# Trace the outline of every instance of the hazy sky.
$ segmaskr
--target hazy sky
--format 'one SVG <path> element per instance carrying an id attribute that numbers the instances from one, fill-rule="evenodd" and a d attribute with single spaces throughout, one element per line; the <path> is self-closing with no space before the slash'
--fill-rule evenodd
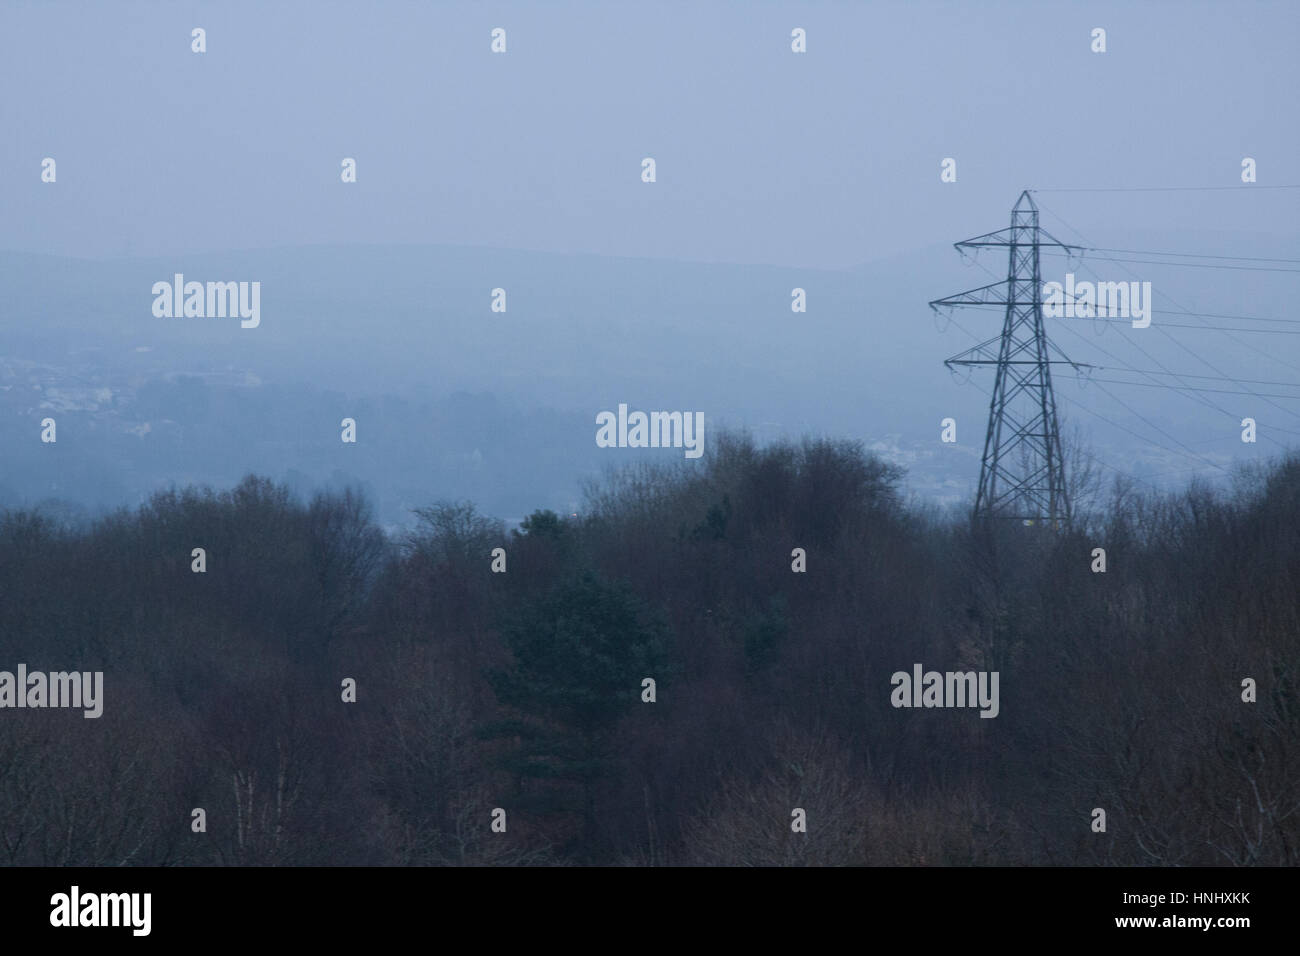
<path id="1" fill-rule="evenodd" d="M 1260 185 L 1299 183 L 1300 4 L 1286 3 L 465 3 L 4 3 L 0 5 L 0 249 L 101 257 L 344 242 L 430 242 L 697 260 L 839 267 L 1000 226 L 1022 187 L 1237 185 L 1242 156 L 1257 159 Z M 1044 195 L 1084 232 L 1108 234 L 1114 222 L 1295 237 L 1296 191 Z M 56 187 L 40 183 L 40 162 L 47 155 L 59 164 Z M 642 184 L 639 163 L 648 155 L 658 162 L 658 183 Z M 341 158 L 358 160 L 358 184 L 340 183 Z M 957 184 L 938 181 L 943 157 L 958 160 Z M 488 51 L 493 27 L 507 29 L 507 54 Z M 1108 53 L 1090 52 L 1092 28 L 1106 29 Z M 806 29 L 808 53 L 791 53 L 790 31 Z M 207 30 L 207 53 L 191 53 L 190 30 Z"/>

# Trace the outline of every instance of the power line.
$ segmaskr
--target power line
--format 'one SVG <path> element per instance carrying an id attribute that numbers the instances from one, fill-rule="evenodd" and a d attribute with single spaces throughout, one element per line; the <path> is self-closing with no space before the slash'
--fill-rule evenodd
<path id="1" fill-rule="evenodd" d="M 1300 189 L 1300 184 L 1271 185 L 1243 184 L 1230 186 L 1196 186 L 1174 187 L 1059 187 L 1030 189 L 1030 193 L 1045 192 L 1149 192 L 1249 190 L 1286 189 Z"/>
<path id="2" fill-rule="evenodd" d="M 1121 367 L 1139 374 L 1144 374 L 1139 370 L 1134 368 L 1123 359 L 1096 343 L 1088 343 L 1115 361 L 1119 363 Z M 1209 400 L 1197 395 L 1190 396 L 1202 404 L 1222 413 L 1229 414 L 1232 418 L 1231 413 L 1227 413 L 1226 410 L 1216 406 Z M 1139 345 L 1134 344 L 1139 350 L 1156 364 L 1161 366 L 1167 373 L 1171 374 L 1168 369 L 1161 364 L 1158 359 L 1148 353 Z M 1072 334 L 1084 339 L 1086 343 L 1088 340 L 1067 325 L 1063 327 Z M 992 276 L 992 273 L 981 263 L 977 260 L 975 260 L 977 265 L 984 271 Z M 1073 229 L 1069 224 L 1061 220 L 1066 227 Z M 1102 320 L 1106 322 L 1110 320 Z"/>
<path id="3" fill-rule="evenodd" d="M 1161 370 L 1167 374 L 1177 378 L 1178 374 L 1173 372 L 1165 366 L 1153 355 L 1145 349 L 1142 345 L 1131 339 L 1125 339 L 1128 343 L 1139 351 L 1157 365 Z M 1235 420 L 1237 416 L 1211 401 L 1198 394 L 1194 394 L 1191 396 L 1202 404 L 1223 414 L 1227 415 Z M 1122 360 L 1116 359 L 1127 366 L 1129 370 L 1142 374 L 1141 372 Z M 1089 272 L 1093 271 L 1091 267 L 1085 266 Z"/>
<path id="4" fill-rule="evenodd" d="M 1187 373 L 1156 372 L 1147 370 L 1133 369 L 1123 369 L 1127 371 L 1131 371 L 1147 375 L 1173 375 L 1182 377 L 1224 381 L 1245 384 L 1256 384 L 1300 388 L 1300 383 L 1270 380 L 1250 380 L 1221 375 L 1210 376 Z M 1118 371 L 1104 366 L 1098 367 L 1108 371 Z"/>
<path id="5" fill-rule="evenodd" d="M 1199 317 L 1216 318 L 1223 318 L 1273 323 L 1300 324 L 1300 320 L 1294 319 L 1283 319 L 1267 317 L 1248 316 L 1237 314 L 1209 313 L 1184 310 L 1152 310 L 1156 314 L 1179 314 Z"/>
<path id="6" fill-rule="evenodd" d="M 1151 428 L 1181 447 L 1191 459 L 1202 463 L 1226 473 L 1226 469 L 1215 463 L 1201 457 L 1191 450 L 1191 448 L 1156 425 L 1121 399 L 1099 384 L 1099 389 L 1145 423 Z M 1164 448 L 1168 451 L 1172 449 Z"/>
<path id="7" fill-rule="evenodd" d="M 1300 330 L 1246 328 L 1200 324 L 1166 323 L 1154 323 L 1152 327 L 1159 329 L 1175 328 L 1199 330 L 1206 330 L 1255 334 L 1269 334 L 1300 335 Z M 1087 317 L 1073 321 L 1101 322 L 1125 326 L 1131 326 L 1131 319 L 1111 319 L 1096 317 Z M 1169 314 L 1184 314 L 1160 310 L 1152 310 L 1158 313 Z"/>
<path id="8" fill-rule="evenodd" d="M 1161 266 L 1214 269 L 1234 271 L 1261 271 L 1287 273 L 1300 273 L 1300 269 L 1293 269 L 1278 267 L 1221 265 L 1206 263 L 1184 262 L 1173 262 L 1157 260 L 1139 259 L 1127 259 L 1121 260 L 1108 256 L 1102 256 L 1105 260 L 1117 263 L 1122 261 L 1140 264 L 1151 264 Z M 1044 250 L 1044 254 L 1053 255 L 1063 255 L 1075 258 L 1073 254 L 1068 252 L 1051 250 Z"/>
<path id="9" fill-rule="evenodd" d="M 1184 454 L 1160 445 L 1122 425 L 1110 420 L 1091 409 L 1079 404 L 1079 408 L 1109 424 L 1126 432 L 1142 441 L 1147 442 L 1179 456 L 1186 458 Z M 1141 482 L 1155 491 L 1160 491 L 1160 487 L 1151 480 L 1127 473 L 1111 465 L 1099 457 L 1094 457 L 1093 460 L 1102 467 L 1107 469 L 1118 475 Z M 975 382 L 970 382 L 978 391 L 991 399 L 992 393 Z M 1200 470 L 1198 465 L 1196 468 L 1172 472 L 1163 472 L 1150 477 L 1159 477 L 1163 475 L 1180 473 L 1187 470 Z"/>
<path id="10" fill-rule="evenodd" d="M 1221 370 L 1217 369 L 1212 363 L 1210 363 L 1201 356 L 1187 348 L 1183 343 L 1179 342 L 1173 337 L 1168 335 L 1168 333 L 1164 333 L 1166 337 L 1194 356 L 1193 357 L 1220 374 L 1222 374 Z M 1064 220 L 1057 214 L 1050 210 L 1046 210 L 1065 226 L 1086 242 L 1089 241 L 1079 231 Z M 1264 396 L 1258 396 L 1264 399 L 1266 403 L 1286 413 L 1300 417 L 1299 415 L 1291 410 L 1279 405 L 1275 402 L 1271 401 L 1271 396 Z M 1184 312 L 1188 312 L 1188 310 L 1165 293 L 1160 293 L 1180 310 Z M 1207 399 L 1200 399 L 1209 405 L 1216 408 L 1223 413 L 1230 415 L 1230 417 L 1236 418 L 1236 416 L 1228 412 Z M 1116 260 L 1109 260 L 1120 266 L 1120 268 L 1132 275 L 1134 275 L 1134 273 L 1120 262 Z M 1268 440 L 1272 441 L 1280 447 L 1286 447 L 1268 435 L 1263 436 Z M 1149 354 L 1134 342 L 1133 344 L 1141 350 L 1145 354 Z M 1237 341 L 1236 339 L 1226 332 L 1225 332 L 1232 341 Z M 1089 266 L 1084 266 L 1091 272 L 1093 271 Z M 1157 361 L 1156 364 L 1161 365 L 1162 369 L 1165 367 Z M 1253 394 L 1255 393 L 1249 392 L 1246 394 Z M 1238 342 L 1238 344 L 1246 344 L 1242 343 Z M 1199 398 L 1201 396 L 1193 396 Z"/>
<path id="11" fill-rule="evenodd" d="M 1147 437 L 1120 423 L 1112 420 L 1084 404 L 1071 400 L 1072 405 L 1110 425 L 1123 431 L 1143 442 L 1151 444 L 1165 451 L 1183 458 L 1189 458 L 1189 454 L 1168 447 Z M 1154 488 L 1158 488 L 1153 482 L 1120 470 L 1101 461 L 1104 466 L 1119 474 L 1134 478 L 1147 484 Z M 1194 458 L 1199 463 L 1203 460 L 1199 458 Z M 1179 473 L 1177 472 L 1168 472 L 1164 474 Z"/>
<path id="12" fill-rule="evenodd" d="M 1224 375 L 1223 372 L 1198 353 L 1193 351 L 1184 344 L 1173 337 L 1163 330 L 1162 326 L 1159 325 L 1155 328 L 1176 345 L 1185 351 L 1198 361 L 1210 368 L 1221 376 L 1224 380 L 1233 381 L 1237 381 L 1236 379 Z M 1272 394 L 1258 393 L 1248 390 L 1241 392 L 1235 394 L 1242 394 L 1257 395 L 1262 398 L 1265 399 L 1266 403 L 1283 412 L 1296 418 L 1300 418 L 1300 414 L 1292 410 L 1278 404 L 1270 400 L 1272 397 L 1287 397 L 1285 396 L 1277 396 Z M 1207 400 L 1203 400 L 1211 406 L 1226 414 L 1228 414 L 1235 419 L 1235 415 Z M 1193 389 L 1189 386 L 1187 391 L 1204 392 L 1219 391 L 1229 393 L 1225 390 L 1197 389 Z M 1104 257 L 1118 265 L 1132 276 L 1133 273 L 1117 260 L 1109 259 L 1109 257 Z M 1146 355 L 1151 356 L 1148 352 L 1135 342 L 1131 343 Z M 1179 305 L 1173 299 L 1163 292 L 1161 294 L 1175 305 Z M 1086 270 L 1096 276 L 1095 271 L 1089 266 L 1085 266 Z M 1281 443 L 1276 441 L 1269 436 L 1264 436 L 1273 441 L 1281 447 Z M 1066 227 L 1070 228 L 1078 234 L 1068 223 Z M 1185 375 L 1181 377 L 1196 377 L 1198 376 Z M 1162 364 L 1157 361 L 1161 368 L 1165 368 Z M 1280 432 L 1288 430 L 1279 428 Z"/>
<path id="13" fill-rule="evenodd" d="M 1201 459 L 1195 459 L 1198 463 L 1195 467 L 1162 471 L 1146 477 L 1139 476 L 1122 470 L 1111 465 L 1100 457 L 1092 457 L 1094 462 L 1120 476 L 1130 478 L 1146 485 L 1157 492 L 1161 487 L 1149 479 L 1181 474 L 1191 471 L 1198 471 L 1202 469 Z M 1185 459 L 1189 458 L 1187 454 L 1171 448 L 1140 434 L 1124 425 L 1114 421 L 1081 403 L 1077 403 L 1078 408 L 1108 424 L 1125 432 L 1143 442 L 1154 446 Z M 992 398 L 991 391 L 972 381 L 971 384 L 986 397 Z M 1068 399 L 1072 405 L 1076 405 L 1073 399 Z"/>
<path id="14" fill-rule="evenodd" d="M 1089 247 L 1084 247 L 1088 251 L 1118 253 L 1142 255 L 1153 255 L 1183 258 L 1204 258 L 1224 260 L 1246 261 L 1277 262 L 1295 264 L 1300 264 L 1300 259 L 1235 256 L 1166 252 L 1155 251 Z"/>
<path id="15" fill-rule="evenodd" d="M 1237 314 L 1213 313 L 1198 312 L 1174 309 L 1152 309 L 1151 314 L 1156 315 L 1185 315 L 1197 317 L 1234 319 L 1279 324 L 1300 324 L 1300 319 L 1284 319 L 1268 317 L 1249 316 Z"/>
<path id="16" fill-rule="evenodd" d="M 1202 392 L 1251 396 L 1260 398 L 1269 397 L 1300 399 L 1300 395 L 1296 395 L 1213 388 L 1191 385 L 1172 385 L 1164 383 L 1155 383 L 1137 382 L 1100 378 L 1087 378 L 1087 382 L 1108 382 L 1114 384 L 1121 384 L 1136 387 L 1163 388 L 1178 391 Z M 1292 432 L 1299 435 L 1300 432 Z"/>
<path id="17" fill-rule="evenodd" d="M 1139 440 L 1155 445 L 1172 454 L 1180 455 L 1198 463 L 1223 470 L 1221 467 L 1200 457 L 1186 445 L 1163 430 L 1122 400 L 1100 385 L 1098 388 L 1152 429 L 1184 449 L 1182 453 L 1170 448 L 1117 423 L 1113 422 L 1096 412 L 1081 403 L 1079 407 L 1108 423 L 1121 429 Z M 1226 413 L 1226 411 L 1213 405 L 1209 400 L 1197 394 L 1193 394 L 1189 397 L 1218 411 Z M 1122 359 L 1095 343 L 1091 343 L 1098 349 L 1122 365 L 1127 364 Z M 977 259 L 973 259 L 977 266 L 986 273 L 996 278 L 992 272 Z M 1074 334 L 1080 334 L 1066 326 L 1067 330 Z M 1156 364 L 1160 364 L 1155 358 L 1148 355 Z M 1130 370 L 1141 373 L 1142 372 L 1129 366 Z M 1061 220 L 1066 227 L 1073 229 L 1068 224 Z M 1088 381 L 1095 381 L 1093 378 Z"/>
<path id="18" fill-rule="evenodd" d="M 1300 325 L 1300 319 L 1288 319 L 1225 313 L 1212 313 L 1193 311 L 1181 309 L 1150 309 L 1152 315 L 1184 315 L 1196 317 L 1232 319 L 1267 323 Z M 963 303 L 971 307 L 980 306 L 1001 307 L 998 302 L 989 303 Z M 992 272 L 985 268 L 986 275 L 994 276 Z M 980 265 L 979 259 L 971 259 L 975 264 Z M 1127 260 L 1107 260 L 1119 263 Z M 1087 268 L 1089 263 L 1084 262 L 1081 266 Z M 1192 326 L 1197 328 L 1210 326 Z"/>
<path id="19" fill-rule="evenodd" d="M 1197 455 L 1185 444 L 1152 422 L 1105 387 L 1100 383 L 1130 385 L 1161 388 L 1173 391 L 1182 391 L 1188 397 L 1209 408 L 1236 420 L 1237 416 L 1205 396 L 1204 392 L 1238 394 L 1261 398 L 1269 404 L 1290 414 L 1297 414 L 1271 401 L 1272 397 L 1295 398 L 1300 396 L 1290 395 L 1277 395 L 1247 391 L 1234 392 L 1223 389 L 1214 389 L 1188 384 L 1181 380 L 1190 378 L 1207 379 L 1211 376 L 1195 376 L 1177 373 L 1170 370 L 1141 346 L 1126 336 L 1126 340 L 1163 369 L 1163 373 L 1157 373 L 1147 370 L 1137 369 L 1125 362 L 1096 343 L 1090 343 L 1121 364 L 1119 371 L 1127 371 L 1150 378 L 1162 374 L 1180 380 L 1180 385 L 1154 381 L 1149 383 L 1143 383 L 1111 379 L 1100 379 L 1090 378 L 1085 381 L 1097 382 L 1100 390 L 1123 407 L 1149 427 L 1184 449 L 1184 454 L 1192 460 L 1221 471 L 1226 471 L 1222 467 Z M 1135 432 L 1107 419 L 1081 403 L 1080 407 L 1111 425 L 1117 427 L 1144 441 L 1152 441 Z M 1183 326 L 1179 323 L 1159 323 L 1161 328 L 1169 326 L 1214 330 L 1230 331 L 1222 327 L 1208 326 L 1203 324 Z M 1068 229 L 1073 232 L 1087 244 L 1088 240 L 1076 229 L 1058 215 L 1044 207 L 1044 211 L 1049 212 Z M 1234 382 L 1239 381 L 1225 375 L 1211 364 L 1193 353 L 1194 356 L 1219 374 L 1218 380 Z M 1289 330 L 1235 329 L 1231 331 L 1250 331 L 1289 334 L 1300 334 Z M 1186 309 L 1166 295 L 1178 309 L 1174 314 L 1180 313 L 1193 316 L 1202 315 Z M 1104 254 L 1103 259 L 1114 262 L 1131 275 L 1132 271 L 1124 266 L 1122 262 Z M 1286 447 L 1266 433 L 1264 437 L 1280 447 Z M 976 259 L 976 264 L 989 275 L 994 276 L 985 266 Z M 1151 442 L 1167 451 L 1177 454 L 1179 453 L 1156 442 Z M 1082 266 L 1095 276 L 1095 273 L 1087 263 Z M 1100 247 L 1084 246 L 1093 251 L 1102 251 Z M 1250 320 L 1258 317 L 1232 316 L 1236 318 Z M 1278 427 L 1277 430 L 1293 434 L 1300 434 Z M 1065 324 L 1065 328 L 1074 334 L 1079 334 Z M 1185 349 L 1185 345 L 1174 340 L 1176 344 Z M 1285 387 L 1292 387 L 1287 383 L 1278 383 Z M 1163 263 L 1177 265 L 1187 265 L 1184 263 Z M 1227 314 L 1211 314 L 1215 316 L 1224 316 Z M 1101 319 L 1097 321 L 1113 321 L 1115 320 Z M 1298 270 L 1275 270 L 1289 272 Z M 1125 321 L 1116 324 L 1130 324 Z M 1251 348 L 1247 343 L 1239 343 Z"/>

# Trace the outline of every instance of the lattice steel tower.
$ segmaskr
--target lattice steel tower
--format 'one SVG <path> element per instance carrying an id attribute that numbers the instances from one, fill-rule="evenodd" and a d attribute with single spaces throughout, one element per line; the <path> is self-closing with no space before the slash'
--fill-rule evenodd
<path id="1" fill-rule="evenodd" d="M 1048 342 L 1043 326 L 1040 247 L 1054 246 L 1073 251 L 1080 248 L 1061 243 L 1039 228 L 1039 212 L 1028 190 L 1023 191 L 1011 213 L 1011 227 L 954 244 L 960 252 L 992 246 L 1009 248 L 1008 276 L 1005 280 L 929 303 L 933 309 L 956 306 L 1005 306 L 1002 334 L 945 361 L 946 367 L 996 365 L 996 376 L 990 408 L 974 517 L 1048 521 L 1053 528 L 1069 523 L 1070 512 L 1050 366 L 1057 363 L 1079 367 Z M 1051 360 L 1050 351 L 1062 356 L 1060 362 Z"/>

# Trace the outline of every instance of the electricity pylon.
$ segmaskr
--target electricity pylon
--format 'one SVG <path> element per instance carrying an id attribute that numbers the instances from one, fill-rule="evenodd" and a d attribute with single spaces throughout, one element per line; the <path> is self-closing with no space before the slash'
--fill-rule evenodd
<path id="1" fill-rule="evenodd" d="M 1026 189 L 1012 210 L 1010 227 L 954 244 L 959 252 L 993 246 L 1010 249 L 1007 279 L 929 303 L 933 309 L 956 306 L 1005 306 L 1002 334 L 945 361 L 947 367 L 995 365 L 996 371 L 974 514 L 976 518 L 1009 518 L 1028 522 L 1048 521 L 1053 529 L 1069 523 L 1071 515 L 1050 368 L 1053 363 L 1081 368 L 1047 340 L 1043 325 L 1040 247 L 1053 246 L 1072 252 L 1083 249 L 1062 243 L 1039 228 L 1038 208 Z M 1062 357 L 1058 362 L 1050 358 L 1051 351 Z"/>

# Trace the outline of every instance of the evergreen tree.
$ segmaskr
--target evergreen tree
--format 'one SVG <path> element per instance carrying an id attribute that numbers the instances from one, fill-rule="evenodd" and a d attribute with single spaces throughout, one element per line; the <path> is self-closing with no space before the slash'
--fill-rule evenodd
<path id="1" fill-rule="evenodd" d="M 514 658 L 513 666 L 491 672 L 488 679 L 501 702 L 522 717 L 487 728 L 488 736 L 513 736 L 521 744 L 503 760 L 522 788 L 525 779 L 551 780 L 558 785 L 520 795 L 533 809 L 581 812 L 584 842 L 590 850 L 594 842 L 596 789 L 600 781 L 614 773 L 612 732 L 622 715 L 640 704 L 643 677 L 663 678 L 668 656 L 668 629 L 626 586 L 603 581 L 591 572 L 584 572 L 525 605 L 504 624 L 502 634 Z M 572 804 L 575 788 L 581 801 L 580 809 Z"/>

